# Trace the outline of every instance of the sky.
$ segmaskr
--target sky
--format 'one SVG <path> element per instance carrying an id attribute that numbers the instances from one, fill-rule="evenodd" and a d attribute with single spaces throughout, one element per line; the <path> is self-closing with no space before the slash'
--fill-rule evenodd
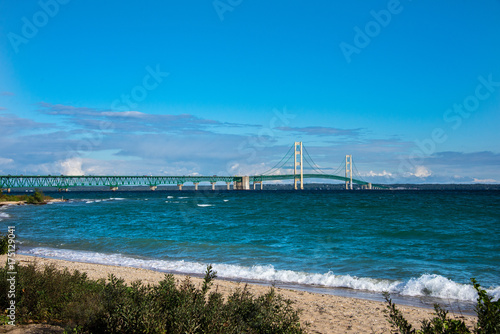
<path id="1" fill-rule="evenodd" d="M 184 1 L 0 0 L 0 175 L 258 175 L 278 164 L 295 141 L 302 141 L 314 165 L 326 173 L 344 173 L 345 155 L 352 154 L 357 178 L 376 183 L 500 183 L 500 1 L 443 0 L 335 1 L 188 0 Z M 291 161 L 276 173 L 290 173 Z"/>

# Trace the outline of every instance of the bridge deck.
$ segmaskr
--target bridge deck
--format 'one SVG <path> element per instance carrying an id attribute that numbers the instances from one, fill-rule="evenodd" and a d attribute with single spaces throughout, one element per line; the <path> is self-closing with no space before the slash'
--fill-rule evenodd
<path id="1" fill-rule="evenodd" d="M 79 186 L 89 187 L 96 186 L 107 186 L 111 187 L 130 186 L 152 186 L 169 185 L 173 184 L 178 185 L 182 185 L 185 183 L 191 183 L 195 184 L 205 182 L 213 183 L 220 182 L 230 183 L 233 182 L 241 182 L 242 176 L 143 176 L 49 176 L 9 176 L 0 176 L 0 188 L 6 189 L 15 188 L 33 188 L 52 187 L 62 189 Z M 283 175 L 270 175 L 250 176 L 250 182 L 277 181 L 282 180 L 293 180 L 296 176 L 292 174 L 285 174 Z M 336 180 L 345 182 L 350 180 L 342 176 L 323 174 L 303 174 L 304 179 L 323 179 Z M 353 179 L 353 183 L 364 185 L 369 184 L 364 181 Z M 385 187 L 382 185 L 373 185 L 377 187 Z"/>

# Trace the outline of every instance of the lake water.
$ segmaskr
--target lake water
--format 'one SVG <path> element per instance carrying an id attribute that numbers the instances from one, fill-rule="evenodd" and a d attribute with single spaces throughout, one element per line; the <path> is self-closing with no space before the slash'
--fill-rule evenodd
<path id="1" fill-rule="evenodd" d="M 76 261 L 131 266 L 178 273 L 203 274 L 207 264 L 212 264 L 221 278 L 265 283 L 333 293 L 342 291 L 361 296 L 387 291 L 404 298 L 441 298 L 447 303 L 476 301 L 476 295 L 469 278 L 474 277 L 498 299 L 500 295 L 500 192 L 496 191 L 246 191 L 203 192 L 177 191 L 135 192 L 76 192 L 62 193 L 70 202 L 40 206 L 16 206 L 0 208 L 0 226 L 5 234 L 7 226 L 14 225 L 21 244 L 21 253 Z"/>

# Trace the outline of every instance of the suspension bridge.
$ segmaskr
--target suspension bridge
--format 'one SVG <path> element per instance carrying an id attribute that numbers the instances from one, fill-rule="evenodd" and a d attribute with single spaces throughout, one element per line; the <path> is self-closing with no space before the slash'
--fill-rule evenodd
<path id="1" fill-rule="evenodd" d="M 331 173 L 327 173 L 314 162 L 302 142 L 295 142 L 281 160 L 273 167 L 267 171 L 258 175 L 250 176 L 149 176 L 69 176 L 65 175 L 55 176 L 26 176 L 22 175 L 16 176 L 9 175 L 0 177 L 0 189 L 8 192 L 16 188 L 56 188 L 60 191 L 66 191 L 73 187 L 91 187 L 106 186 L 115 192 L 119 187 L 136 186 L 148 186 L 152 190 L 156 190 L 158 186 L 175 184 L 180 191 L 186 183 L 192 183 L 197 191 L 200 183 L 209 182 L 213 191 L 217 183 L 224 182 L 228 190 L 232 189 L 237 190 L 250 190 L 252 184 L 254 190 L 258 184 L 263 190 L 263 182 L 293 180 L 295 190 L 304 189 L 304 179 L 311 179 L 335 180 L 345 182 L 345 189 L 353 190 L 353 183 L 365 189 L 383 189 L 388 187 L 380 184 L 373 184 L 363 180 L 354 163 L 351 155 L 347 155 L 336 170 Z M 343 176 L 338 174 L 345 172 Z"/>

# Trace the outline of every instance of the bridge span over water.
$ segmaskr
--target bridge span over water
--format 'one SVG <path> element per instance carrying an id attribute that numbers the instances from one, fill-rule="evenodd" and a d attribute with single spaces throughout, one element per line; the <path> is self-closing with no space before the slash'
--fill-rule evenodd
<path id="1" fill-rule="evenodd" d="M 246 176 L 148 176 L 92 176 L 88 175 L 74 176 L 60 175 L 34 176 L 14 175 L 0 176 L 0 188 L 8 192 L 16 188 L 55 188 L 62 192 L 74 187 L 91 187 L 106 186 L 115 191 L 120 187 L 139 186 L 147 186 L 152 190 L 156 190 L 158 186 L 169 185 L 177 185 L 180 191 L 185 184 L 193 184 L 197 191 L 200 183 L 210 183 L 214 191 L 217 183 L 226 183 L 227 189 L 244 190 L 250 190 L 252 184 L 254 190 L 258 184 L 261 190 L 264 182 L 294 180 L 294 189 L 303 189 L 305 179 L 335 180 L 345 182 L 346 189 L 353 189 L 353 184 L 357 184 L 366 189 L 381 188 L 388 188 L 383 185 L 373 184 L 353 177 L 353 167 L 352 156 L 347 155 L 345 162 L 345 176 L 325 173 L 318 168 L 316 164 L 312 164 L 312 159 L 307 155 L 304 159 L 302 142 L 297 142 L 290 148 L 291 154 L 287 153 L 283 159 L 274 167 L 262 175 Z M 293 156 L 293 173 L 280 173 Z M 304 160 L 317 173 L 304 173 Z"/>

